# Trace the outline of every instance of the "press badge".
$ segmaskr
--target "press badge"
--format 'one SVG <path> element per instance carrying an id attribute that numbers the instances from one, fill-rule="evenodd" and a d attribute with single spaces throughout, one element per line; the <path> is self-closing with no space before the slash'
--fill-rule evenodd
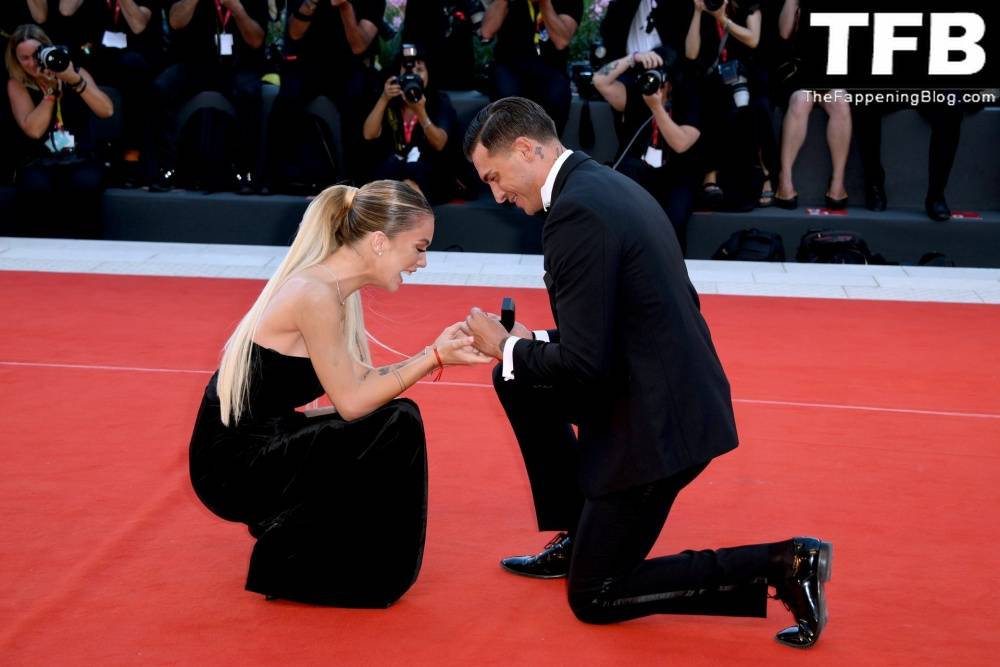
<path id="1" fill-rule="evenodd" d="M 234 39 L 232 34 L 228 33 L 215 34 L 217 35 L 215 37 L 220 56 L 229 56 L 233 55 L 233 51 Z"/>
<path id="2" fill-rule="evenodd" d="M 409 152 L 406 159 L 407 163 L 414 163 L 419 161 L 420 156 L 420 152 L 419 147 L 413 146 Z"/>
<path id="3" fill-rule="evenodd" d="M 50 141 L 46 143 L 47 148 L 52 152 L 57 154 L 59 153 L 71 151 L 75 148 L 75 137 L 70 133 L 64 130 L 53 130 Z"/>
<path id="4" fill-rule="evenodd" d="M 663 153 L 661 149 L 649 145 L 643 158 L 643 161 L 653 168 L 660 168 L 663 163 Z"/>
<path id="5" fill-rule="evenodd" d="M 102 44 L 104 47 L 116 49 L 124 49 L 128 47 L 127 38 L 127 34 L 123 32 L 119 32 L 105 31 L 102 40 Z"/>

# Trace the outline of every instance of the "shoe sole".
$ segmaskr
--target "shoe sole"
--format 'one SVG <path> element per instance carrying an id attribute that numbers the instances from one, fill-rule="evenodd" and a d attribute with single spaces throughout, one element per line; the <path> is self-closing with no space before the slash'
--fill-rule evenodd
<path id="1" fill-rule="evenodd" d="M 542 579 L 551 579 L 566 578 L 568 574 L 543 575 L 527 573 L 513 569 L 505 565 L 501 561 L 500 567 L 507 572 L 524 577 Z"/>

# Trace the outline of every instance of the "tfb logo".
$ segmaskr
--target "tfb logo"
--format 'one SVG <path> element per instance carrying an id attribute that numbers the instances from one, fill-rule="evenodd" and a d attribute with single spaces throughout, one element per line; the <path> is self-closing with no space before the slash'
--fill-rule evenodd
<path id="1" fill-rule="evenodd" d="M 809 17 L 811 27 L 825 27 L 829 29 L 829 46 L 826 70 L 827 75 L 847 75 L 852 29 L 871 28 L 873 49 L 870 74 L 892 76 L 895 52 L 908 51 L 917 52 L 921 50 L 921 40 L 915 35 L 906 36 L 898 34 L 898 28 L 925 28 L 925 14 L 916 12 L 870 13 L 856 12 L 831 13 L 827 12 L 814 12 Z M 928 75 L 969 75 L 979 73 L 986 65 L 986 51 L 980 43 L 986 34 L 986 23 L 982 16 L 969 12 L 949 13 L 935 12 L 929 14 Z"/>

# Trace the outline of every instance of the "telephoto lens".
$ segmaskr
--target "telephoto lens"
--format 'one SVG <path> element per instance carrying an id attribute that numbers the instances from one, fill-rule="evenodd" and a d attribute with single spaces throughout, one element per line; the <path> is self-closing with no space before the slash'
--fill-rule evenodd
<path id="1" fill-rule="evenodd" d="M 644 95 L 653 95 L 657 93 L 661 87 L 668 79 L 665 70 L 657 68 L 644 70 L 639 76 L 637 80 L 639 90 Z"/>
<path id="2" fill-rule="evenodd" d="M 56 73 L 63 72 L 69 67 L 70 61 L 70 52 L 65 46 L 43 45 L 37 49 L 35 56 L 40 68 Z"/>

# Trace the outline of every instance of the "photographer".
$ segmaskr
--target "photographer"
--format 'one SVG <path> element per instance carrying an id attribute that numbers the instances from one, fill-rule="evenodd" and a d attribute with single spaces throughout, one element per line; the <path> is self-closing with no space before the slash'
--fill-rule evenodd
<path id="1" fill-rule="evenodd" d="M 385 13 L 385 0 L 300 0 L 289 2 L 285 62 L 282 72 L 282 83 L 272 116 L 269 155 L 274 164 L 276 187 L 284 187 L 297 163 L 303 161 L 303 153 L 319 143 L 314 132 L 315 125 L 306 121 L 305 108 L 316 97 L 325 96 L 335 104 L 340 116 L 341 136 L 333 139 L 342 142 L 348 174 L 355 182 L 363 181 L 367 171 L 360 138 L 366 102 L 373 86 L 371 64 L 378 43 L 376 38 Z M 317 183 L 311 185 L 319 189 L 331 183 Z M 340 169 L 346 165 L 332 165 Z M 332 179 L 332 173 L 323 178 Z"/>
<path id="2" fill-rule="evenodd" d="M 713 209 L 722 206 L 735 210 L 748 210 L 756 205 L 771 205 L 769 182 L 780 168 L 777 144 L 772 125 L 773 107 L 768 96 L 767 73 L 756 61 L 755 53 L 761 38 L 761 12 L 757 0 L 692 0 L 692 12 L 684 47 L 687 60 L 693 64 L 697 72 L 704 73 L 700 88 L 706 138 L 705 157 L 707 170 L 702 185 L 704 202 Z M 757 183 L 754 173 L 759 164 L 763 166 L 763 183 Z M 719 182 L 720 170 L 730 191 L 724 194 Z"/>
<path id="3" fill-rule="evenodd" d="M 449 132 L 457 125 L 457 115 L 447 96 L 429 85 L 429 74 L 425 60 L 413 45 L 403 44 L 403 61 L 398 68 L 399 75 L 390 77 L 385 83 L 383 91 L 364 123 L 363 134 L 366 141 L 381 147 L 374 152 L 381 160 L 375 168 L 375 179 L 400 180 L 422 192 L 432 204 L 446 202 L 451 194 L 452 169 L 448 162 Z"/>
<path id="4" fill-rule="evenodd" d="M 16 0 L 0 3 L 0 53 L 4 52 L 10 35 L 18 26 L 31 23 L 44 24 L 48 15 L 47 0 Z M 0 68 L 0 121 L 0 145 L 9 146 L 16 146 L 16 139 L 21 133 L 10 113 L 10 106 L 6 97 L 6 82 L 8 77 L 6 68 Z M 0 155 L 0 186 L 11 184 L 18 157 L 12 150 L 5 150 Z"/>
<path id="5" fill-rule="evenodd" d="M 154 80 L 153 88 L 158 118 L 155 162 L 159 172 L 149 190 L 160 192 L 172 189 L 176 154 L 176 119 L 181 106 L 194 95 L 205 90 L 215 90 L 226 96 L 236 109 L 236 154 L 231 156 L 236 167 L 240 194 L 250 194 L 256 189 L 254 169 L 258 156 L 262 99 L 261 81 L 264 59 L 264 28 L 268 19 L 267 0 L 173 0 L 167 9 L 175 62 Z"/>
<path id="6" fill-rule="evenodd" d="M 435 72 L 436 87 L 445 90 L 472 90 L 475 85 L 475 59 L 473 47 L 473 34 L 483 18 L 484 10 L 480 0 L 407 0 L 404 20 L 400 31 L 402 43 L 422 44 L 426 50 L 425 61 Z"/>
<path id="7" fill-rule="evenodd" d="M 50 234 L 91 237 L 99 236 L 100 221 L 99 210 L 105 175 L 103 165 L 92 157 L 93 144 L 89 139 L 89 126 L 93 117 L 108 118 L 114 113 L 113 104 L 86 70 L 78 67 L 70 60 L 68 51 L 52 47 L 51 41 L 42 29 L 34 25 L 23 25 L 14 30 L 5 50 L 5 61 L 8 74 L 7 90 L 13 116 L 21 130 L 22 157 L 16 175 L 18 212 L 15 231 L 32 235 Z"/>
<path id="8" fill-rule="evenodd" d="M 161 5 L 160 0 L 77 0 L 66 6 L 60 6 L 58 24 L 61 31 L 69 35 L 87 51 L 84 62 L 90 71 L 106 85 L 116 88 L 122 94 L 123 145 L 116 145 L 113 159 L 118 173 L 115 180 L 128 187 L 134 186 L 139 179 L 138 166 L 139 150 L 152 140 L 146 131 L 149 127 L 148 119 L 152 113 L 152 81 L 163 65 L 163 38 Z"/>
<path id="9" fill-rule="evenodd" d="M 540 104 L 554 120 L 559 134 L 563 130 L 568 119 L 571 102 L 570 80 L 567 71 L 569 45 L 575 34 L 583 13 L 583 0 L 494 0 L 487 10 L 481 29 L 482 39 L 488 40 L 496 36 L 494 79 L 495 99 L 511 96 L 523 96 Z"/>
<path id="10" fill-rule="evenodd" d="M 611 62 L 595 74 L 593 81 L 595 87 L 619 115 L 620 127 L 619 170 L 643 186 L 657 201 L 668 215 L 683 252 L 686 242 L 686 227 L 692 211 L 700 172 L 697 157 L 701 134 L 695 101 L 680 88 L 674 88 L 661 55 L 654 51 L 639 53 Z M 630 86 L 619 81 L 629 69 L 643 67 Z"/>

